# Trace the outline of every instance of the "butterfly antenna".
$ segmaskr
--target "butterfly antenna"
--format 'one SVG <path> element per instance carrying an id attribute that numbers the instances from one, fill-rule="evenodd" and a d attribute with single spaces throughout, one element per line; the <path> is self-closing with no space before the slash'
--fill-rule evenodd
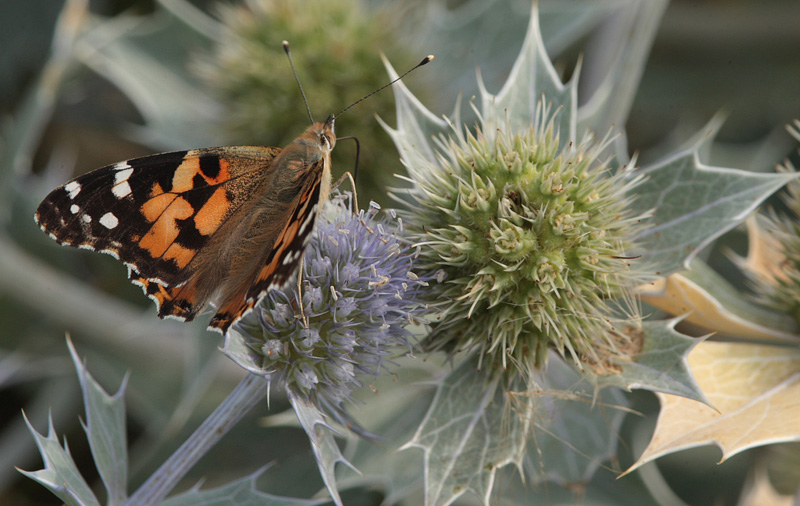
<path id="1" fill-rule="evenodd" d="M 285 52 L 289 61 L 294 77 L 299 88 L 311 123 L 315 123 L 314 122 L 307 99 L 297 74 L 292 60 L 290 49 L 288 41 L 283 40 L 282 44 Z"/>
<path id="2" fill-rule="evenodd" d="M 421 62 L 398 77 L 385 85 L 379 88 L 358 100 L 348 106 L 337 114 L 332 117 L 336 118 L 338 117 L 351 108 L 366 99 L 388 87 L 404 78 L 407 75 L 418 68 L 428 63 L 434 59 L 435 55 L 427 55 Z"/>

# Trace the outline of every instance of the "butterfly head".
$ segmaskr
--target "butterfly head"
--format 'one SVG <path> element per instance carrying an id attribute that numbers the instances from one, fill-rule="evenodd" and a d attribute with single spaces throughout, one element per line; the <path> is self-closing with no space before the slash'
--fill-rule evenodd
<path id="1" fill-rule="evenodd" d="M 330 153 L 333 149 L 336 143 L 336 137 L 334 129 L 334 124 L 335 118 L 332 114 L 325 122 L 316 122 L 309 126 L 300 138 L 295 142 L 313 146 L 319 149 L 324 153 Z"/>
<path id="2" fill-rule="evenodd" d="M 327 140 L 328 149 L 331 150 L 333 149 L 336 143 L 336 137 L 334 127 L 335 117 L 332 113 L 328 118 L 322 125 L 322 129 L 320 139 L 324 144 Z"/>

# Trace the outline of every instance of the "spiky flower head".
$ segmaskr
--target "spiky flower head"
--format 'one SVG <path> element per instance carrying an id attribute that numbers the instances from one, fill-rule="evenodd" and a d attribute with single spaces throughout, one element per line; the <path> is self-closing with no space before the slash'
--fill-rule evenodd
<path id="1" fill-rule="evenodd" d="M 637 221 L 626 210 L 626 194 L 633 184 L 622 172 L 615 173 L 599 158 L 606 144 L 587 136 L 580 144 L 563 146 L 550 115 L 541 107 L 541 127 L 516 130 L 507 126 L 488 133 L 479 127 L 474 134 L 457 131 L 442 141 L 437 166 L 428 168 L 434 173 L 412 172 L 415 185 L 410 193 L 415 210 L 408 215 L 410 237 L 421 246 L 421 267 L 443 272 L 434 297 L 447 302 L 440 304 L 442 313 L 429 345 L 435 349 L 477 348 L 482 352 L 523 367 L 542 365 L 550 346 L 579 360 L 587 356 L 596 359 L 598 350 L 614 344 L 610 341 L 617 333 L 613 323 L 611 301 L 629 296 L 636 280 L 626 254 L 631 248 Z"/>
<path id="2" fill-rule="evenodd" d="M 358 0 L 246 0 L 235 5 L 221 7 L 222 30 L 213 53 L 199 60 L 195 67 L 224 103 L 226 112 L 225 125 L 231 143 L 248 143 L 282 147 L 289 143 L 309 126 L 306 111 L 282 46 L 284 39 L 291 43 L 296 66 L 313 114 L 318 119 L 338 112 L 351 103 L 386 83 L 379 54 L 383 52 L 397 62 L 417 62 L 418 54 L 411 55 L 391 29 L 397 24 L 390 22 L 390 14 Z M 365 104 L 352 110 L 337 120 L 337 131 L 342 135 L 357 135 L 363 147 L 360 154 L 362 166 L 379 166 L 383 170 L 365 171 L 359 181 L 362 194 L 377 200 L 385 195 L 388 179 L 401 168 L 387 135 L 373 128 L 365 129 L 360 125 L 372 123 L 375 114 L 387 115 L 393 113 L 393 100 L 389 93 L 375 95 Z M 340 149 L 334 152 L 334 168 L 343 171 L 353 167 L 353 148 Z"/>
<path id="3" fill-rule="evenodd" d="M 800 324 L 800 225 L 797 217 L 789 218 L 774 214 L 770 216 L 762 216 L 758 221 L 764 235 L 762 239 L 775 247 L 775 253 L 781 256 L 780 264 L 773 264 L 773 268 L 765 271 L 749 272 L 757 301 L 791 316 Z"/>
<path id="4" fill-rule="evenodd" d="M 283 290 L 272 290 L 254 310 L 244 317 L 226 336 L 225 352 L 238 363 L 253 373 L 268 377 L 271 383 L 288 387 L 321 406 L 338 406 L 365 377 L 378 375 L 388 366 L 388 356 L 409 350 L 411 333 L 405 328 L 424 315 L 426 309 L 419 299 L 428 282 L 415 275 L 412 267 L 417 253 L 397 236 L 403 232 L 402 220 L 379 215 L 377 203 L 356 215 L 349 211 L 342 197 L 335 197 L 326 204 L 326 211 L 317 225 L 303 262 L 303 309 L 299 308 L 296 284 L 292 282 Z"/>
<path id="5" fill-rule="evenodd" d="M 795 179 L 786 186 L 788 191 L 785 195 L 784 201 L 791 215 L 780 215 L 776 212 L 759 216 L 755 225 L 760 236 L 754 239 L 762 242 L 758 247 L 770 256 L 764 258 L 750 259 L 758 265 L 745 265 L 746 271 L 751 279 L 757 301 L 791 316 L 800 323 L 800 183 Z M 787 128 L 791 135 L 800 141 L 800 121 L 795 120 L 794 127 Z M 798 172 L 788 160 L 781 169 L 787 172 Z"/>
<path id="6" fill-rule="evenodd" d="M 640 218 L 628 211 L 630 190 L 639 182 L 625 167 L 614 169 L 607 155 L 612 138 L 596 139 L 590 132 L 578 139 L 574 83 L 562 85 L 543 51 L 536 21 L 532 19 L 528 37 L 506 85 L 496 97 L 481 87 L 481 103 L 476 130 L 464 132 L 458 120 L 439 121 L 400 84 L 398 88 L 398 129 L 389 129 L 407 167 L 411 189 L 396 193 L 398 199 L 411 201 L 405 216 L 410 238 L 421 247 L 420 266 L 439 273 L 440 282 L 427 293 L 440 311 L 426 347 L 456 352 L 476 350 L 493 366 L 529 376 L 544 364 L 550 347 L 573 359 L 578 366 L 589 363 L 597 370 L 608 356 L 624 354 L 626 335 L 619 330 L 626 316 L 636 316 L 632 290 L 642 279 L 632 262 L 633 238 L 641 231 Z"/>

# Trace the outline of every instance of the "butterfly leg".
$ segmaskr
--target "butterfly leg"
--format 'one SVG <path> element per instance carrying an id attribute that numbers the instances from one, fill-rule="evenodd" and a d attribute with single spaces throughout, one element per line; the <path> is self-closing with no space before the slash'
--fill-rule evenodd
<path id="1" fill-rule="evenodd" d="M 300 311 L 300 315 L 303 321 L 305 328 L 308 329 L 309 327 L 309 323 L 304 311 L 303 296 L 302 289 L 303 267 L 304 259 L 302 256 L 297 270 L 298 273 L 297 278 L 297 285 L 298 303 Z"/>

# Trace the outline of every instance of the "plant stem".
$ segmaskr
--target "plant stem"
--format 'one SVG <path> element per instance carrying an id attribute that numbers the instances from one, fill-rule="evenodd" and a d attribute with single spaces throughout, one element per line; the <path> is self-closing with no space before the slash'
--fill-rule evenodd
<path id="1" fill-rule="evenodd" d="M 269 384 L 265 378 L 249 373 L 231 393 L 186 441 L 151 476 L 124 504 L 124 506 L 147 506 L 160 504 L 174 487 L 202 456 L 218 442 L 246 413 L 266 396 Z"/>

